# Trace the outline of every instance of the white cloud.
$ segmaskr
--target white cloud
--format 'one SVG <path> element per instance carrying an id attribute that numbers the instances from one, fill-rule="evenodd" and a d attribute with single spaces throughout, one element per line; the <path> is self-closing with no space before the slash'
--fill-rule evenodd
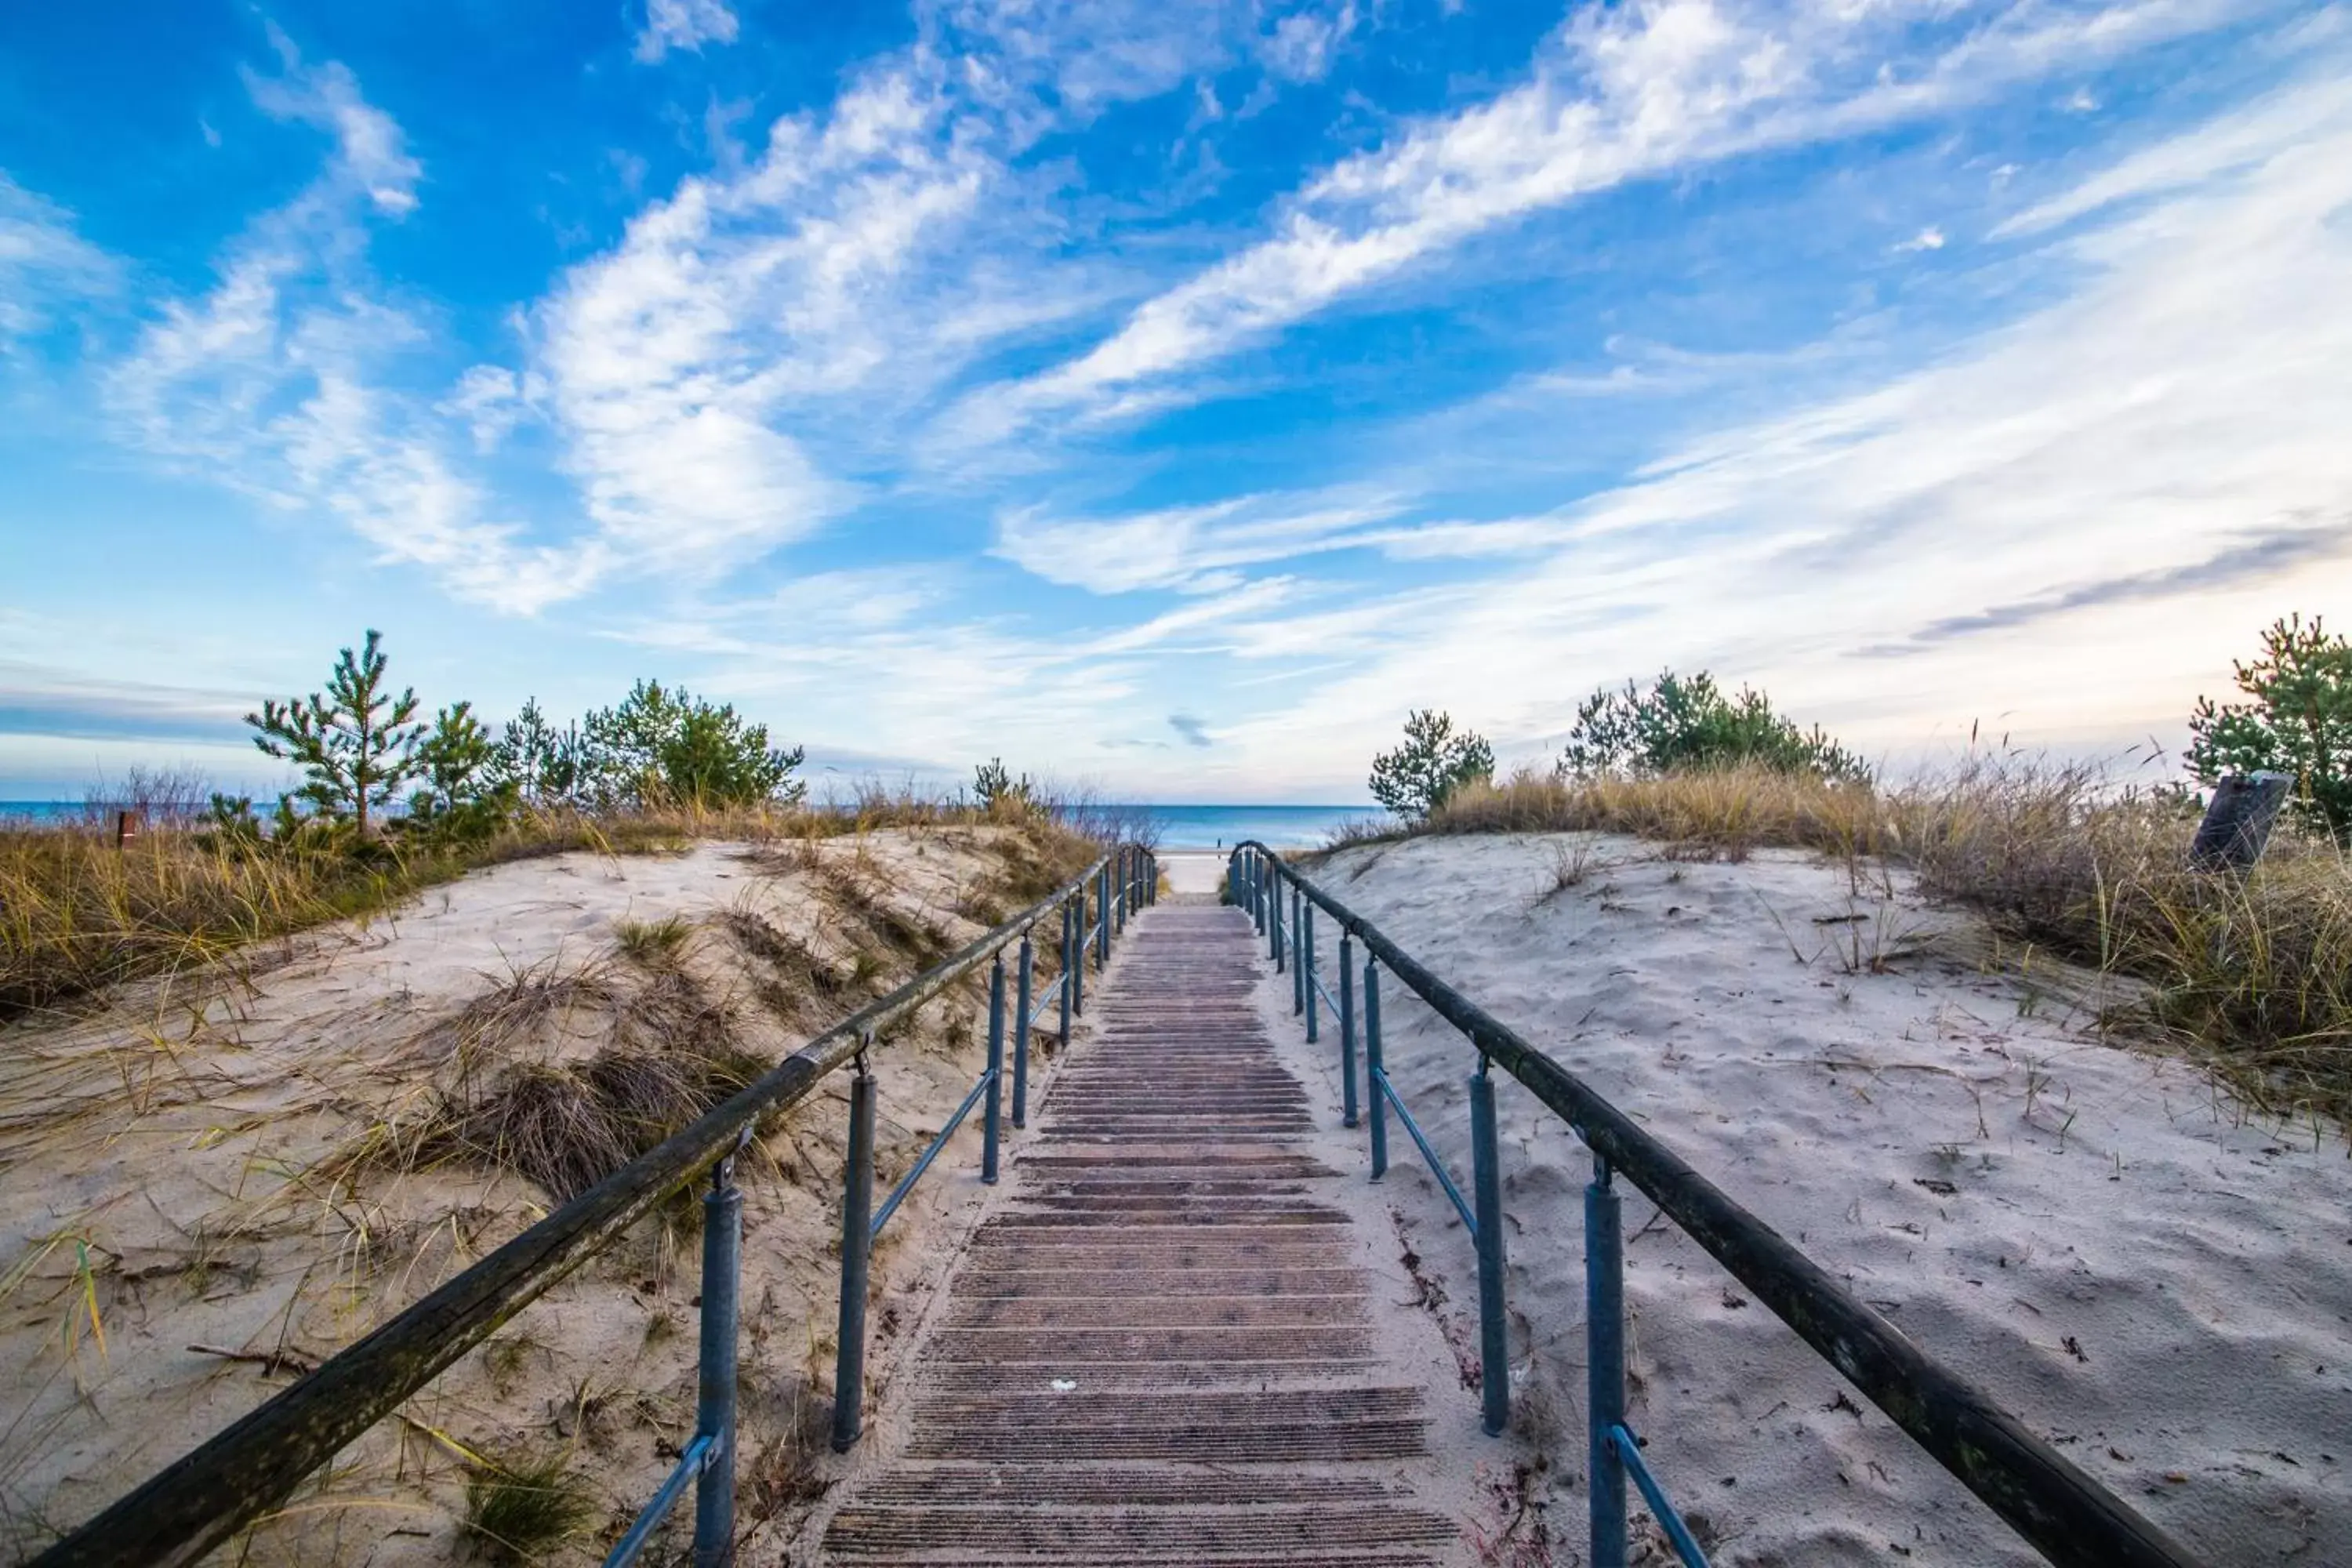
<path id="1" fill-rule="evenodd" d="M 994 552 L 1045 580 L 1108 595 L 1155 588 L 1190 592 L 1225 584 L 1232 569 L 1376 542 L 1367 526 L 1395 515 L 1398 506 L 1389 500 L 1253 496 L 1204 507 L 1161 510 L 1117 517 L 1056 518 L 1032 508 L 1012 511 L 1000 518 Z"/>
<path id="2" fill-rule="evenodd" d="M 1312 6 L 1276 17 L 1271 27 L 1257 37 L 1255 53 L 1276 75 L 1293 81 L 1318 81 L 1328 73 L 1336 52 L 1354 30 L 1360 19 L 1353 0 L 1346 0 L 1335 8 Z"/>
<path id="3" fill-rule="evenodd" d="M 521 614 L 581 592 L 610 565 L 612 551 L 598 543 L 570 549 L 525 543 L 520 524 L 498 519 L 488 497 L 448 465 L 434 411 L 377 388 L 385 368 L 428 341 L 425 326 L 381 299 L 363 266 L 368 220 L 407 216 L 420 172 L 395 121 L 362 98 L 356 79 L 339 63 L 304 68 L 290 43 L 272 30 L 286 75 L 247 78 L 257 103 L 270 112 L 325 129 L 335 142 L 321 174 L 284 206 L 261 215 L 227 249 L 207 294 L 162 302 L 131 353 L 103 371 L 104 399 L 127 437 L 176 469 L 237 488 L 287 512 L 316 510 L 339 519 L 388 560 L 425 566 L 461 597 Z M 501 416 L 496 372 L 477 366 L 451 399 L 481 436 Z"/>
<path id="4" fill-rule="evenodd" d="M 775 427 L 784 411 L 850 396 L 878 377 L 898 378 L 940 354 L 917 346 L 920 311 L 892 319 L 880 306 L 898 299 L 931 247 L 956 231 L 998 172 L 989 158 L 961 142 L 937 68 L 919 59 L 863 79 L 824 115 L 778 121 L 762 159 L 733 178 L 692 179 L 635 218 L 616 249 L 573 270 L 536 312 L 534 362 L 592 521 L 622 548 L 708 568 L 740 561 L 808 532 L 847 503 L 849 489 L 824 476 L 801 442 Z M 894 356 L 896 333 L 906 334 L 907 357 Z"/>
<path id="5" fill-rule="evenodd" d="M 293 41 L 272 23 L 268 31 L 283 66 L 283 75 L 267 78 L 247 68 L 243 73 L 255 105 L 274 117 L 308 123 L 331 132 L 337 139 L 336 175 L 360 188 L 380 211 L 402 216 L 416 207 L 415 188 L 424 171 L 406 152 L 404 135 L 391 116 L 364 100 L 352 72 L 338 61 L 305 68 Z"/>
<path id="6" fill-rule="evenodd" d="M 449 396 L 437 405 L 436 411 L 464 421 L 469 429 L 476 452 L 485 455 L 496 449 L 516 427 L 545 397 L 545 384 L 536 376 L 520 376 L 502 366 L 478 363 L 464 372 Z"/>
<path id="7" fill-rule="evenodd" d="M 2090 213 L 2141 198 L 2193 189 L 2223 176 L 2239 175 L 2303 142 L 2341 132 L 2352 120 L 2352 93 L 2327 93 L 2303 89 L 2276 92 L 2192 135 L 2168 139 L 2134 154 L 2007 219 L 1994 230 L 1996 237 L 2029 236 L 2051 229 Z"/>
<path id="8" fill-rule="evenodd" d="M 2219 687 L 2259 626 L 2284 611 L 2334 604 L 2352 584 L 2352 386 L 2340 373 L 2352 350 L 2352 122 L 2318 113 L 2347 95 L 2328 77 L 2168 142 L 2056 197 L 2053 209 L 2091 212 L 2147 168 L 2231 169 L 2060 244 L 2053 258 L 2084 270 L 2073 295 L 1988 337 L 1954 360 L 1769 422 L 1729 428 L 1658 460 L 1641 479 L 1537 523 L 1560 531 L 1542 563 L 1487 581 L 1449 605 L 1390 616 L 1377 655 L 1316 689 L 1313 701 L 1224 729 L 1229 749 L 1250 760 L 1364 753 L 1407 704 L 1445 706 L 1520 752 L 1555 742 L 1585 689 L 1674 662 L 1759 681 L 1806 719 L 1822 719 L 1866 746 L 1916 745 L 1935 723 L 1961 734 L 1973 718 L 2074 744 L 2176 734 L 2192 696 Z"/>
<path id="9" fill-rule="evenodd" d="M 2242 14 L 2214 0 L 2141 0 L 2053 5 L 2017 0 L 1906 70 L 1892 62 L 1906 44 L 1948 22 L 1950 7 L 1935 3 L 1777 5 L 1731 0 L 1643 0 L 1619 7 L 1580 7 L 1539 55 L 1528 81 L 1470 110 L 1415 125 L 1395 142 L 1330 167 L 1277 209 L 1270 237 L 1143 303 L 1114 335 L 1083 355 L 1019 384 L 985 390 L 963 422 L 976 437 L 1000 437 L 1041 413 L 1117 402 L 1145 384 L 1195 368 L 1361 291 L 1475 234 L 1624 182 L 1770 147 L 1852 133 L 1946 109 L 2022 77 L 2098 59 Z"/>
<path id="10" fill-rule="evenodd" d="M 1893 247 L 1898 253 L 1929 252 L 1942 249 L 1947 243 L 1947 237 L 1942 229 L 1932 225 L 1923 228 L 1910 239 L 1899 243 Z"/>
<path id="11" fill-rule="evenodd" d="M 118 268 L 108 255 L 79 236 L 72 215 L 39 195 L 26 190 L 0 171 L 0 353 L 5 353 L 11 340 L 29 337 L 50 327 L 61 312 L 82 300 L 111 291 L 118 280 Z"/>
<path id="12" fill-rule="evenodd" d="M 646 0 L 645 25 L 635 39 L 635 58 L 642 63 L 656 63 L 672 48 L 698 52 L 704 43 L 732 44 L 739 35 L 739 19 L 723 0 Z"/>
<path id="13" fill-rule="evenodd" d="M 1064 215 L 1031 203 L 1065 175 L 1022 174 L 1018 153 L 1058 116 L 1087 115 L 1115 98 L 1161 90 L 1228 55 L 1246 6 L 1190 9 L 1087 0 L 1071 5 L 974 4 L 917 11 L 924 40 L 868 64 L 828 106 L 778 120 L 757 153 L 687 180 L 635 216 L 617 246 L 563 274 L 525 310 L 518 363 L 474 364 L 437 396 L 402 392 L 431 353 L 435 329 L 367 273 L 371 224 L 413 212 L 424 174 L 394 119 L 369 102 L 341 63 L 310 64 L 273 27 L 281 74 L 246 73 L 257 106 L 333 136 L 324 173 L 288 205 L 259 216 L 223 254 L 213 290 L 162 303 L 134 353 L 105 375 L 110 405 L 132 437 L 179 469 L 208 474 L 290 510 L 317 506 L 471 598 L 525 611 L 583 592 L 618 572 L 705 580 L 808 534 L 854 506 L 866 486 L 849 474 L 901 468 L 932 393 L 975 356 L 1097 305 L 1091 268 L 1050 259 L 1068 240 Z M 526 419 L 549 437 L 586 521 L 535 527 L 463 467 L 464 447 L 488 457 Z M 732 36 L 735 22 L 723 6 L 655 0 L 647 31 L 666 49 Z M 387 523 L 404 489 L 420 521 L 405 531 Z"/>
<path id="14" fill-rule="evenodd" d="M 975 100 L 1003 113 L 1017 144 L 1061 120 L 1084 122 L 1108 104 L 1150 99 L 1227 65 L 1254 29 L 1255 7 L 1249 0 L 1191 0 L 1171 5 L 1146 0 L 940 0 L 917 8 L 940 53 L 960 58 Z"/>

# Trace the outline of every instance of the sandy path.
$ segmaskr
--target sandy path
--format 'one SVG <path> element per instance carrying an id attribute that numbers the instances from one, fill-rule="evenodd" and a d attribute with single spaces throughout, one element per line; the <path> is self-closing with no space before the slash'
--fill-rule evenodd
<path id="1" fill-rule="evenodd" d="M 2261 1123 L 2230 1104 L 2192 1068 L 2102 1042 L 2081 1007 L 2089 978 L 2041 966 L 2026 978 L 1987 968 L 1982 933 L 1895 889 L 1792 853 L 1728 866 L 1666 860 L 1653 845 L 1580 837 L 1422 839 L 1335 856 L 1318 879 L 1434 970 L 1580 1074 L 2074 1459 L 2218 1564 L 2352 1563 L 2352 1168 L 2340 1133 Z M 1655 1468 L 1727 1563 L 2027 1563 L 2039 1560 L 1985 1510 L 1692 1245 L 1633 1193 L 1626 1197 L 1633 1415 Z M 1558 1119 L 1507 1083 L 1501 1098 L 1517 1405 L 1522 1425 L 1571 1478 L 1581 1473 L 1581 1190 L 1590 1162 Z M 1391 1075 L 1461 1179 L 1467 1175 L 1466 1046 L 1391 984 L 1385 993 Z M 1448 1300 L 1458 1344 L 1471 1345 L 1475 1266 L 1459 1223 L 1400 1136 L 1384 1193 Z M 1336 1030 L 1317 1065 L 1336 1096 Z M 1561 1502 L 1580 1540 L 1581 1498 Z"/>

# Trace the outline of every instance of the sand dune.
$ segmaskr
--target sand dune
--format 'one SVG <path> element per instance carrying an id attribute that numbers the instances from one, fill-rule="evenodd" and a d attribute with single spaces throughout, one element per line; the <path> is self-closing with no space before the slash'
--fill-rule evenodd
<path id="1" fill-rule="evenodd" d="M 393 915 L 257 954 L 249 978 L 142 988 L 72 1026 L 16 1026 L 0 1043 L 0 1544 L 13 1556 L 80 1519 L 548 1211 L 548 1186 L 446 1147 L 407 1142 L 468 1082 L 487 1094 L 504 1073 L 576 1067 L 613 1050 L 669 1051 L 687 1034 L 766 1062 L 1015 906 L 1004 881 L 1019 846 L 984 829 L 884 833 L 763 850 L 713 844 L 667 857 L 562 856 L 478 872 Z M 697 1243 L 685 1213 L 656 1219 L 562 1285 L 298 1491 L 286 1517 L 257 1531 L 252 1562 L 446 1561 L 458 1552 L 469 1452 L 562 1456 L 611 1519 L 625 1519 L 648 1497 L 692 1424 Z M 836 1084 L 769 1136 L 747 1173 L 745 1277 L 746 1512 L 786 1508 L 812 1477 L 796 1440 L 830 1387 L 845 1089 Z M 966 994 L 926 1013 L 922 1026 L 878 1054 L 880 1175 L 899 1172 L 969 1088 L 985 1056 L 984 1003 Z M 887 1373 L 895 1326 L 932 1267 L 930 1239 L 975 1191 L 976 1152 L 961 1146 L 945 1157 L 883 1239 L 874 1368 Z"/>
<path id="2" fill-rule="evenodd" d="M 1423 839 L 1339 853 L 1312 874 L 1486 1009 L 1558 1058 L 2086 1469 L 2218 1564 L 2352 1563 L 2352 1171 L 2342 1130 L 2265 1123 L 2230 1102 L 2192 1066 L 2099 1035 L 2097 978 L 1997 950 L 1969 920 L 1924 907 L 1896 878 L 1778 852 L 1738 864 L 1685 863 L 1631 839 L 1549 836 Z M 1633 1415 L 1652 1464 L 1729 1564 L 2030 1563 L 2040 1560 L 1669 1224 L 1632 1191 L 1625 1201 Z M 1507 1081 L 1500 1097 L 1517 1401 L 1522 1423 L 1574 1478 L 1582 1472 L 1581 1191 L 1590 1160 L 1559 1120 Z M 1402 1093 L 1466 1180 L 1468 1047 L 1393 985 L 1385 993 L 1389 1068 Z M 1388 1184 L 1404 1235 L 1443 1291 L 1453 1333 L 1475 1363 L 1475 1267 L 1465 1234 L 1401 1135 Z M 1581 1543 L 1581 1490 L 1558 1492 L 1566 1539 Z M 1336 1043 L 1314 1065 L 1336 1101 Z M 1287 982 L 1268 983 L 1265 1004 L 1288 1014 Z"/>

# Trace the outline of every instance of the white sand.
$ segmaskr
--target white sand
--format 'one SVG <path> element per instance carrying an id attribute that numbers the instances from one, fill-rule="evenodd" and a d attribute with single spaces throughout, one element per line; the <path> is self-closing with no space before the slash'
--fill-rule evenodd
<path id="1" fill-rule="evenodd" d="M 82 1023 L 0 1033 L 0 1550 L 11 1558 L 81 1519 L 286 1384 L 286 1372 L 191 1352 L 193 1344 L 317 1362 L 544 1215 L 548 1195 L 531 1183 L 457 1163 L 341 1184 L 322 1177 L 320 1161 L 383 1121 L 422 1115 L 452 1069 L 435 1027 L 524 970 L 569 974 L 602 965 L 627 986 L 646 977 L 614 952 L 622 920 L 696 921 L 683 963 L 705 995 L 729 1007 L 743 1043 L 772 1058 L 912 970 L 855 915 L 849 885 L 960 946 L 1011 902 L 991 885 L 1003 866 L 995 834 L 942 830 L 833 840 L 761 858 L 730 845 L 617 859 L 578 854 L 508 865 L 430 892 L 392 918 L 303 939 L 243 988 L 145 987 Z M 298 1493 L 292 1516 L 257 1533 L 252 1562 L 445 1562 L 458 1554 L 466 1471 L 449 1445 L 498 1454 L 562 1450 L 592 1481 L 610 1527 L 643 1504 L 692 1426 L 697 1242 L 655 1219 L 566 1281 L 450 1371 Z M 831 1384 L 845 1083 L 837 1079 L 770 1138 L 746 1174 L 745 1258 L 745 1450 L 755 1462 Z M 879 1165 L 884 1181 L 906 1167 L 984 1065 L 984 997 L 967 993 L 926 1011 L 923 1026 L 877 1054 Z M 883 1293 L 868 1368 L 887 1375 L 900 1329 L 978 1190 L 976 1130 L 946 1152 L 885 1236 L 875 1267 Z M 790 1019 L 775 1016 L 756 993 L 762 967 L 715 923 L 730 909 L 756 913 L 845 973 L 863 950 L 873 978 Z M 593 1006 L 534 1031 L 529 1049 L 548 1060 L 583 1056 L 610 1033 L 611 1020 Z M 99 1346 L 79 1269 L 86 1246 L 105 1347 Z"/>
<path id="2" fill-rule="evenodd" d="M 1165 891 L 1176 895 L 1214 894 L 1221 889 L 1230 857 L 1220 851 L 1173 850 L 1158 852 L 1158 859 Z"/>
<path id="3" fill-rule="evenodd" d="M 2237 1109 L 2190 1065 L 2101 1040 L 2091 1027 L 2092 978 L 2041 964 L 2022 981 L 1970 921 L 1853 883 L 1846 868 L 1781 852 L 1737 865 L 1674 863 L 1636 841 L 1562 836 L 1421 840 L 1339 853 L 1313 875 L 1436 971 L 1588 1081 L 2064 1454 L 2216 1563 L 2352 1563 L 2352 1166 L 2341 1131 L 2266 1124 Z M 1687 1239 L 1630 1187 L 1625 1193 L 1633 1417 L 1654 1468 L 1725 1564 L 2027 1563 L 2040 1559 Z M 1581 1192 L 1590 1161 L 1559 1120 L 1507 1079 L 1501 1095 L 1517 1409 L 1566 1481 L 1554 1506 L 1560 1562 L 1580 1561 L 1583 1532 Z M 1391 1078 L 1466 1187 L 1468 1047 L 1391 982 L 1383 993 Z M 1400 1129 L 1386 1188 L 1465 1356 L 1475 1359 L 1475 1265 L 1463 1231 Z M 1553 891 L 1561 856 L 1587 858 L 1581 882 Z M 1316 1064 L 1336 1104 L 1336 1029 Z M 1263 994 L 1287 1017 L 1287 980 Z"/>

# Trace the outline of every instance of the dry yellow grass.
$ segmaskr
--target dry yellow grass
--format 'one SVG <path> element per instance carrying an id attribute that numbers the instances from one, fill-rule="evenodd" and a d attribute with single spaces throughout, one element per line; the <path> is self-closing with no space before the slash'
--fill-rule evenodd
<path id="1" fill-rule="evenodd" d="M 2273 1112 L 2352 1120 L 2352 873 L 2334 842 L 2283 826 L 2260 866 L 2244 877 L 2194 871 L 2187 858 L 2198 815 L 2193 802 L 2172 791 L 2110 787 L 2096 769 L 2014 759 L 1978 760 L 1951 773 L 1887 791 L 1753 768 L 1639 778 L 1568 778 L 1529 771 L 1461 793 L 1419 830 L 1433 834 L 1601 830 L 1662 840 L 1681 852 L 1735 858 L 1764 847 L 1806 847 L 1853 861 L 1872 856 L 1910 866 L 1927 895 L 1979 910 L 2000 930 L 2068 959 L 2149 982 L 2147 999 L 2114 1023 L 2156 1031 L 2199 1049 L 2243 1097 Z"/>
<path id="2" fill-rule="evenodd" d="M 79 824 L 0 829 L 0 1019 L 64 1005 L 126 980 L 209 967 L 253 942 L 388 907 L 417 891 L 479 867 L 576 849 L 612 855 L 679 850 L 699 839 L 729 839 L 771 846 L 904 826 L 989 826 L 1021 827 L 1031 852 L 1008 872 L 1008 892 L 1035 896 L 1083 864 L 1103 832 L 1126 826 L 1085 803 L 1007 804 L 992 813 L 916 793 L 873 788 L 838 805 L 702 810 L 691 806 L 597 817 L 568 810 L 526 812 L 488 840 L 458 846 L 386 840 L 356 856 L 332 850 L 243 847 L 183 821 L 158 826 L 118 849 L 110 829 Z"/>

